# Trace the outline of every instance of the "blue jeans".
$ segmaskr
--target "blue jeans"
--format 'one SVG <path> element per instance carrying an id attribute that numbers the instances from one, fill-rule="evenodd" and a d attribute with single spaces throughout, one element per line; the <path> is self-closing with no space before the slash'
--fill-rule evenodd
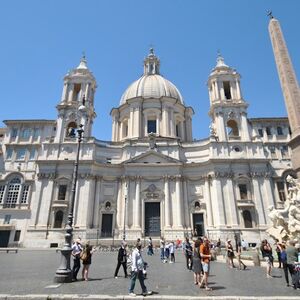
<path id="1" fill-rule="evenodd" d="M 137 278 L 138 278 L 141 286 L 142 290 L 143 293 L 147 293 L 147 289 L 144 283 L 144 278 L 143 271 L 141 270 L 136 272 L 132 271 L 131 274 L 131 280 L 130 284 L 129 293 L 133 293 L 134 291 L 135 283 Z"/>
<path id="2" fill-rule="evenodd" d="M 164 248 L 160 248 L 160 259 L 163 260 L 164 260 L 165 256 L 165 253 Z"/>

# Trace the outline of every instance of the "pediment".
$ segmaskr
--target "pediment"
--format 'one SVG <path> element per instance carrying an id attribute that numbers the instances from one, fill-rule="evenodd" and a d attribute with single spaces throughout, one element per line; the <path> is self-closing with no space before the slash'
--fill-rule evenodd
<path id="1" fill-rule="evenodd" d="M 180 164 L 182 163 L 178 160 L 171 157 L 155 151 L 154 150 L 150 150 L 146 152 L 134 157 L 129 160 L 125 161 L 126 164 L 133 163 L 153 164 L 165 164 L 165 163 L 169 164 L 171 163 L 176 164 Z"/>

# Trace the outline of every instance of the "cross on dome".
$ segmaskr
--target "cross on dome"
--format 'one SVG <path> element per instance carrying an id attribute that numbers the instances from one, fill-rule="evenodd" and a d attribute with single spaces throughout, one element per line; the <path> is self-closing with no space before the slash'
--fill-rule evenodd
<path id="1" fill-rule="evenodd" d="M 216 68 L 219 67 L 227 67 L 229 66 L 225 64 L 224 59 L 221 54 L 219 50 L 218 49 L 217 60 Z"/>
<path id="2" fill-rule="evenodd" d="M 85 57 L 85 52 L 82 53 L 82 59 L 81 57 L 80 63 L 77 68 L 78 69 L 88 69 L 87 64 L 86 55 Z"/>

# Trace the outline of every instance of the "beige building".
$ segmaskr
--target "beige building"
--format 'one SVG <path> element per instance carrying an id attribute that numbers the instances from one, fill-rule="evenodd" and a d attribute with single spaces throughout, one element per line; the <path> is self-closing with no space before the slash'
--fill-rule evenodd
<path id="1" fill-rule="evenodd" d="M 111 110 L 112 122 L 112 141 L 102 141 L 92 136 L 93 121 L 96 116 L 94 108 L 94 97 L 97 86 L 95 78 L 88 68 L 84 57 L 78 66 L 65 76 L 61 100 L 57 107 L 58 114 L 56 120 L 4 120 L 6 128 L 1 130 L 0 179 L 0 246 L 17 245 L 28 247 L 48 247 L 62 244 L 64 240 L 64 228 L 70 202 L 71 184 L 77 145 L 76 130 L 79 124 L 84 124 L 84 139 L 81 146 L 77 188 L 74 209 L 74 235 L 95 242 L 101 240 L 122 240 L 124 232 L 128 241 L 150 236 L 157 238 L 161 235 L 171 240 L 194 234 L 224 239 L 237 235 L 249 242 L 258 242 L 264 235 L 269 223 L 268 214 L 270 206 L 282 207 L 287 193 L 284 180 L 288 173 L 293 175 L 290 158 L 290 150 L 287 145 L 291 137 L 287 118 L 249 118 L 247 114 L 248 104 L 243 97 L 240 76 L 236 70 L 226 65 L 223 58 L 219 54 L 216 65 L 208 76 L 207 84 L 211 123 L 207 139 L 193 140 L 192 128 L 193 108 L 188 106 L 176 86 L 160 74 L 160 61 L 152 49 L 144 61 L 144 75 L 131 84 L 121 97 L 119 106 Z"/>

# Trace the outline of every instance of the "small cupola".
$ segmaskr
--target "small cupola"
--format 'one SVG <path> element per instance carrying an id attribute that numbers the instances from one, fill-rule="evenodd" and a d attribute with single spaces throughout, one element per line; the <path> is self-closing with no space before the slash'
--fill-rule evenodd
<path id="1" fill-rule="evenodd" d="M 159 69 L 160 65 L 160 61 L 158 57 L 154 55 L 154 49 L 150 47 L 150 51 L 148 55 L 144 60 L 144 75 L 151 75 L 160 74 Z"/>

